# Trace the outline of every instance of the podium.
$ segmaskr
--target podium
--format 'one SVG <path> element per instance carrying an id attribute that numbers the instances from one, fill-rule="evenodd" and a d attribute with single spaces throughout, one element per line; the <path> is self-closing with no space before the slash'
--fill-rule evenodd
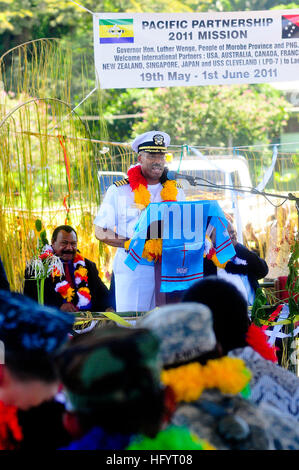
<path id="1" fill-rule="evenodd" d="M 204 277 L 203 263 L 205 246 L 206 232 L 208 227 L 215 227 L 216 231 L 215 249 L 217 257 L 220 263 L 226 262 L 236 254 L 227 230 L 228 223 L 220 206 L 217 201 L 201 200 L 199 201 L 166 201 L 159 203 L 151 203 L 143 212 L 135 228 L 127 258 L 125 262 L 130 269 L 134 270 L 138 264 L 155 264 L 148 261 L 142 256 L 145 242 L 150 239 L 162 238 L 162 250 L 161 263 L 155 265 L 156 298 L 157 305 L 179 301 L 185 291 L 193 284 Z"/>

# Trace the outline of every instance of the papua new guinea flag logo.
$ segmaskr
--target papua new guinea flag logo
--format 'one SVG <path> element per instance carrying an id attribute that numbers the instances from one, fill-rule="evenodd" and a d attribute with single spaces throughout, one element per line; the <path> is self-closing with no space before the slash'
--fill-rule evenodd
<path id="1" fill-rule="evenodd" d="M 299 38 L 299 14 L 295 15 L 283 15 L 282 18 L 282 38 L 288 39 Z"/>
<path id="2" fill-rule="evenodd" d="M 104 20 L 99 20 L 99 26 L 100 44 L 126 43 L 134 43 L 133 19 L 118 19 L 114 20 L 110 19 L 106 19 Z"/>

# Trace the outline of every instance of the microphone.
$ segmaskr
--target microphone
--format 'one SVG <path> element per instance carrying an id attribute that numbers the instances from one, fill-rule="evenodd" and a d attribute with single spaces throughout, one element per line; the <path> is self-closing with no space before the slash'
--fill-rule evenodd
<path id="1" fill-rule="evenodd" d="M 196 185 L 195 178 L 195 177 L 189 175 L 181 174 L 177 172 L 171 170 L 167 172 L 167 179 L 171 180 L 184 179 L 188 181 L 191 185 Z"/>

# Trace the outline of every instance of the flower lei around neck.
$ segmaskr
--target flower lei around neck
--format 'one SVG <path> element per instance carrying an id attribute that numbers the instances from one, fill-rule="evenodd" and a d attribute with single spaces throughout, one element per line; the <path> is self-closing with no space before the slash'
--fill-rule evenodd
<path id="1" fill-rule="evenodd" d="M 266 359 L 277 364 L 278 360 L 276 353 L 279 348 L 269 345 L 268 338 L 263 329 L 252 323 L 249 327 L 246 336 L 246 340 L 249 346 L 250 346 L 265 359 Z"/>
<path id="2" fill-rule="evenodd" d="M 148 184 L 146 179 L 141 172 L 141 166 L 138 164 L 128 169 L 128 178 L 131 189 L 134 193 L 134 202 L 139 205 L 145 208 L 149 205 L 151 199 L 151 195 L 148 189 Z M 145 242 L 144 250 L 142 256 L 149 261 L 161 261 L 162 251 L 162 239 L 152 239 Z M 178 192 L 177 185 L 175 180 L 167 180 L 161 184 L 163 187 L 160 194 L 163 201 L 176 201 Z"/>
<path id="3" fill-rule="evenodd" d="M 152 438 L 142 435 L 138 435 L 133 438 L 126 450 L 217 450 L 208 441 L 201 439 L 195 434 L 191 432 L 187 427 L 171 425 L 165 429 L 161 429 L 156 436 Z"/>
<path id="4" fill-rule="evenodd" d="M 91 307 L 91 294 L 88 285 L 88 272 L 85 266 L 85 259 L 77 252 L 73 260 L 75 285 L 75 289 L 71 287 L 70 283 L 66 280 L 64 271 L 60 270 L 56 267 L 49 273 L 55 285 L 54 290 L 61 295 L 65 302 L 71 302 L 80 310 L 85 310 Z M 47 244 L 44 251 L 40 256 L 41 260 L 54 256 L 53 248 Z"/>
<path id="5" fill-rule="evenodd" d="M 207 361 L 206 365 L 202 365 L 197 362 L 193 362 L 179 367 L 161 371 L 161 379 L 164 385 L 170 386 L 174 391 L 176 402 L 191 402 L 197 400 L 205 389 L 210 389 L 215 388 L 226 394 L 236 394 L 241 392 L 245 396 L 250 395 L 249 383 L 251 376 L 251 372 L 246 368 L 243 360 L 238 358 L 231 358 L 226 356 L 219 359 L 215 359 Z"/>
<path id="6" fill-rule="evenodd" d="M 23 433 L 18 421 L 17 408 L 13 406 L 6 405 L 0 401 L 0 450 L 13 450 L 17 447 L 17 443 L 23 440 Z"/>

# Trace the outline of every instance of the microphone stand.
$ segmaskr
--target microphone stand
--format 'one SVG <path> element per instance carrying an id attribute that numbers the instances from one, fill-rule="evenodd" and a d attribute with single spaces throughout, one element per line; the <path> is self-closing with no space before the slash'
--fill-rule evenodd
<path id="1" fill-rule="evenodd" d="M 236 187 L 228 185 L 220 185 L 213 183 L 207 181 L 203 179 L 199 177 L 194 177 L 188 176 L 187 180 L 188 180 L 191 186 L 200 186 L 217 189 L 226 189 L 231 190 L 236 192 L 240 192 L 263 196 L 267 199 L 268 196 L 274 198 L 282 198 L 286 200 L 295 201 L 295 205 L 297 212 L 297 235 L 299 232 L 299 198 L 292 193 L 288 193 L 288 195 L 276 194 L 260 191 L 254 188 L 250 188 L 246 189 L 243 187 Z M 200 183 L 199 180 L 208 182 L 209 184 Z"/>

